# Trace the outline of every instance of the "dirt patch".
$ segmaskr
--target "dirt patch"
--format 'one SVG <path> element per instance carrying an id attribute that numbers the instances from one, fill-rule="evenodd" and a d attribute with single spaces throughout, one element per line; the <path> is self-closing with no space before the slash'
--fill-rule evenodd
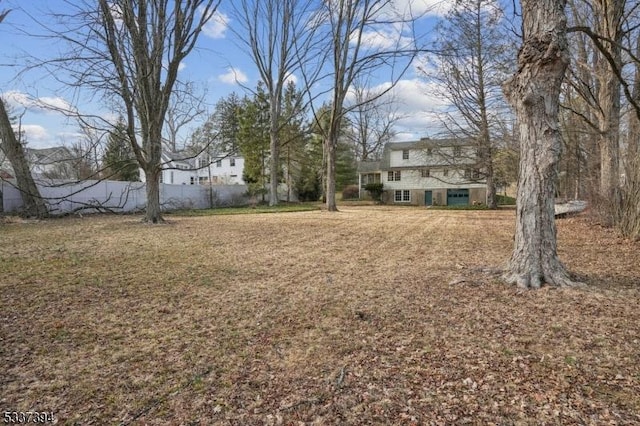
<path id="1" fill-rule="evenodd" d="M 640 279 L 638 246 L 577 217 L 558 221 L 561 260 L 589 287 L 585 289 L 521 291 L 469 271 L 503 266 L 512 248 L 514 211 L 430 211 L 425 209 L 353 206 L 335 214 L 320 211 L 284 214 L 171 218 L 170 226 L 143 226 L 137 217 L 95 217 L 0 225 L 0 294 L 4 302 L 0 328 L 0 409 L 5 410 L 51 410 L 62 424 L 568 424 L 640 424 Z M 468 279 L 452 285 L 461 273 Z"/>

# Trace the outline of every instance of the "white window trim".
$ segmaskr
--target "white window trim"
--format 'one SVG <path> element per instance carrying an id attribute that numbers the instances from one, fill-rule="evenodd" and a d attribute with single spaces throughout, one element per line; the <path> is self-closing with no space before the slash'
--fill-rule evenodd
<path id="1" fill-rule="evenodd" d="M 411 191 L 409 190 L 395 190 L 394 193 L 394 202 L 397 203 L 410 203 L 411 201 Z M 408 199 L 404 199 L 406 194 L 408 194 Z M 398 195 L 400 196 L 400 200 L 398 200 Z"/>

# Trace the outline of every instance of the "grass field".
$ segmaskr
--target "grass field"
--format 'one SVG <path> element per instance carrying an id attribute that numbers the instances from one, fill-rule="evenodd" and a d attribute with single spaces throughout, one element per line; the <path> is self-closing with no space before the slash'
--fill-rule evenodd
<path id="1" fill-rule="evenodd" d="M 333 215 L 325 211 L 193 217 L 170 216 L 168 225 L 146 226 L 135 216 L 84 217 L 40 222 L 7 221 L 0 225 L 0 316 L 0 407 L 1 411 L 52 410 L 60 424 L 238 425 L 485 424 L 516 425 L 559 424 L 640 424 L 640 247 L 578 217 L 559 221 L 559 251 L 564 263 L 588 285 L 585 289 L 518 291 L 479 271 L 502 266 L 511 254 L 514 211 L 445 211 L 377 206 L 353 206 Z"/>

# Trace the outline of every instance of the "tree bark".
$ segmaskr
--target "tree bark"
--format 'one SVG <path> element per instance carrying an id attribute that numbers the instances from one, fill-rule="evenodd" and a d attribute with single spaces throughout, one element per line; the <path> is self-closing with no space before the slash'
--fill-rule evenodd
<path id="1" fill-rule="evenodd" d="M 488 164 L 487 167 L 486 182 L 487 188 L 486 199 L 488 208 L 494 210 L 498 208 L 496 188 L 493 169 L 493 164 Z"/>
<path id="2" fill-rule="evenodd" d="M 22 145 L 15 135 L 7 112 L 3 100 L 0 98 L 0 133 L 1 147 L 11 164 L 16 178 L 17 186 L 21 194 L 23 202 L 23 214 L 28 217 L 44 218 L 48 216 L 48 211 L 45 203 L 41 196 L 33 178 Z"/>
<path id="3" fill-rule="evenodd" d="M 147 169 L 144 169 L 146 180 L 146 190 L 147 202 L 144 220 L 144 222 L 155 224 L 163 222 L 164 220 L 161 214 L 160 194 L 159 185 L 159 179 L 161 171 L 160 167 L 155 167 L 151 166 Z"/>
<path id="4" fill-rule="evenodd" d="M 620 106 L 621 83 L 613 71 L 608 61 L 601 59 L 598 63 L 597 76 L 599 81 L 598 102 L 600 106 L 598 144 L 600 148 L 600 195 L 603 200 L 613 200 L 617 205 L 619 193 L 619 177 L 620 173 L 619 156 Z M 621 69 L 621 56 L 620 43 L 622 39 L 622 32 L 620 27 L 624 11 L 625 0 L 598 0 L 594 1 L 597 19 L 597 33 L 614 42 L 602 41 L 603 46 L 615 61 L 618 69 Z"/>
<path id="5" fill-rule="evenodd" d="M 277 123 L 272 122 L 270 126 L 270 166 L 270 191 L 269 206 L 276 206 L 279 204 L 278 195 L 279 168 L 280 162 L 279 155 L 280 147 Z M 273 117 L 270 121 L 274 121 Z"/>
<path id="6" fill-rule="evenodd" d="M 568 273 L 558 258 L 554 209 L 555 184 L 557 176 L 557 168 L 562 148 L 558 124 L 559 96 L 562 82 L 569 60 L 566 32 L 565 0 L 522 0 L 523 26 L 524 41 L 518 56 L 518 71 L 504 85 L 505 95 L 516 113 L 519 129 L 521 151 L 516 213 L 516 225 L 514 249 L 504 276 L 506 281 L 524 288 L 538 288 L 544 283 L 557 286 L 573 285 Z"/>
<path id="7" fill-rule="evenodd" d="M 337 137 L 337 133 L 331 133 L 326 140 L 326 149 L 327 155 L 326 162 L 327 166 L 326 181 L 326 206 L 328 211 L 333 212 L 338 211 L 336 201 L 336 163 L 337 141 L 333 137 Z"/>

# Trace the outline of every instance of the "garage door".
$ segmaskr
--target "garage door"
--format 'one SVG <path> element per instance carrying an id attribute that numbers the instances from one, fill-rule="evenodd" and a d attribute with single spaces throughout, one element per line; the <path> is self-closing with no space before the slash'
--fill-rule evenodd
<path id="1" fill-rule="evenodd" d="M 469 205 L 469 189 L 447 189 L 447 205 Z"/>

